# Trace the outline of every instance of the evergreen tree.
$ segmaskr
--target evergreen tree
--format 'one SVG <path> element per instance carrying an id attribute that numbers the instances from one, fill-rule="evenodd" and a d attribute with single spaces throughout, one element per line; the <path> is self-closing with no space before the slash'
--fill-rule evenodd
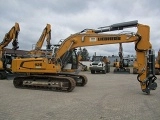
<path id="1" fill-rule="evenodd" d="M 87 49 L 85 48 L 81 49 L 80 47 L 80 49 L 77 53 L 77 55 L 81 55 L 82 59 L 82 61 L 88 61 L 89 59 L 89 54 Z"/>

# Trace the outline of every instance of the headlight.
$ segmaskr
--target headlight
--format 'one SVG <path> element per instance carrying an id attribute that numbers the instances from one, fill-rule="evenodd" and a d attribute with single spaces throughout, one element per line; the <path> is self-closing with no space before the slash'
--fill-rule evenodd
<path id="1" fill-rule="evenodd" d="M 101 64 L 101 63 L 97 65 L 99 66 L 103 65 Z"/>

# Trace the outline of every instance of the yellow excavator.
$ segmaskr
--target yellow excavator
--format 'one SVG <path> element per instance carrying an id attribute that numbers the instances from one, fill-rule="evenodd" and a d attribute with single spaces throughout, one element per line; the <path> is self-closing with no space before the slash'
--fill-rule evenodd
<path id="1" fill-rule="evenodd" d="M 51 51 L 51 42 L 50 44 L 51 37 L 51 25 L 49 24 L 47 24 L 42 33 L 39 39 L 36 44 L 34 49 L 28 52 L 28 56 L 29 55 L 32 57 L 38 57 L 42 56 L 51 55 L 52 50 L 51 52 L 50 49 Z M 42 50 L 42 46 L 45 40 L 47 41 L 46 51 L 44 51 Z"/>
<path id="2" fill-rule="evenodd" d="M 4 37 L 2 42 L 0 44 L 0 79 L 5 79 L 7 76 L 7 71 L 9 71 L 12 69 L 8 68 L 7 67 L 8 61 L 11 61 L 12 57 L 11 59 L 11 55 L 10 57 L 6 57 L 4 48 L 13 40 L 12 44 L 13 48 L 11 49 L 16 50 L 19 48 L 18 43 L 18 34 L 20 30 L 19 24 L 18 23 L 14 23 L 16 24 L 11 28 L 9 32 L 5 34 L 5 37 Z"/>
<path id="3" fill-rule="evenodd" d="M 115 66 L 114 73 L 121 73 L 119 74 L 124 73 L 128 73 L 126 74 L 130 73 L 130 69 L 128 68 L 129 66 L 129 60 L 128 59 L 124 59 L 123 54 L 123 50 L 122 43 L 119 43 L 119 56 L 120 60 L 119 61 L 114 63 Z"/>
<path id="4" fill-rule="evenodd" d="M 150 90 L 155 90 L 157 87 L 157 83 L 154 81 L 157 79 L 154 72 L 154 64 L 155 56 L 154 51 L 150 42 L 150 26 L 141 24 L 137 21 L 132 21 L 114 24 L 106 27 L 102 27 L 98 29 L 85 29 L 80 32 L 71 35 L 67 38 L 61 43 L 56 51 L 52 53 L 52 57 L 50 58 L 45 57 L 35 58 L 29 58 L 31 59 L 25 58 L 21 59 L 17 58 L 12 61 L 12 71 L 15 73 L 27 73 L 27 75 L 20 76 L 14 77 L 13 83 L 16 88 L 29 87 L 33 87 L 37 88 L 38 87 L 49 88 L 55 90 L 67 91 L 69 92 L 73 90 L 77 84 L 84 86 L 87 82 L 87 77 L 83 75 L 78 75 L 66 73 L 61 73 L 65 65 L 71 57 L 72 66 L 71 68 L 76 70 L 78 65 L 77 55 L 74 53 L 75 48 L 87 46 L 92 46 L 109 44 L 126 43 L 135 42 L 135 47 L 138 65 L 139 73 L 137 79 L 140 83 L 141 88 L 144 93 L 150 94 Z M 138 32 L 132 32 L 128 33 L 122 32 L 119 34 L 108 34 L 105 32 L 110 32 L 118 30 L 122 30 L 126 28 L 130 28 L 131 27 L 136 27 Z"/>

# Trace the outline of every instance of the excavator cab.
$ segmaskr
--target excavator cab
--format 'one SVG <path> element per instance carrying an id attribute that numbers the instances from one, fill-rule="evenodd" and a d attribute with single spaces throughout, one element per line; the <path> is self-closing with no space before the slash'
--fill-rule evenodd
<path id="1" fill-rule="evenodd" d="M 70 51 L 65 53 L 61 58 L 61 62 L 63 67 L 62 66 L 62 71 L 64 72 L 68 72 L 66 71 L 70 72 L 75 71 L 77 68 L 78 70 L 78 57 L 76 51 L 76 49 L 72 50 L 70 50 Z"/>
<path id="2" fill-rule="evenodd" d="M 77 51 L 76 50 L 78 49 L 73 49 L 68 51 L 59 59 L 59 63 L 60 62 L 62 67 L 61 68 L 62 72 L 75 72 L 78 68 L 79 61 L 78 58 Z M 56 53 L 58 50 L 62 41 L 61 39 L 58 44 L 54 44 L 52 49 L 53 53 L 53 55 L 51 56 L 55 57 Z"/>

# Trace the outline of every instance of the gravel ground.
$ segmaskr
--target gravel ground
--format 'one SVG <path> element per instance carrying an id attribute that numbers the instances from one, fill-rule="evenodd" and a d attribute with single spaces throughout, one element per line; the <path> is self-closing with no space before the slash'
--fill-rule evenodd
<path id="1" fill-rule="evenodd" d="M 86 75 L 89 81 L 87 85 L 83 87 L 77 87 L 71 92 L 58 92 L 41 90 L 25 89 L 18 89 L 13 86 L 13 79 L 12 77 L 7 80 L 0 80 L 0 120 L 160 120 L 160 91 L 159 86 L 155 91 L 151 91 L 151 95 L 147 95 L 141 91 L 139 83 L 136 79 L 137 75 L 131 74 L 113 74 L 112 72 L 105 74 L 92 74 L 88 71 L 86 72 L 81 72 L 80 74 Z M 160 84 L 160 76 L 157 76 L 157 83 Z"/>

